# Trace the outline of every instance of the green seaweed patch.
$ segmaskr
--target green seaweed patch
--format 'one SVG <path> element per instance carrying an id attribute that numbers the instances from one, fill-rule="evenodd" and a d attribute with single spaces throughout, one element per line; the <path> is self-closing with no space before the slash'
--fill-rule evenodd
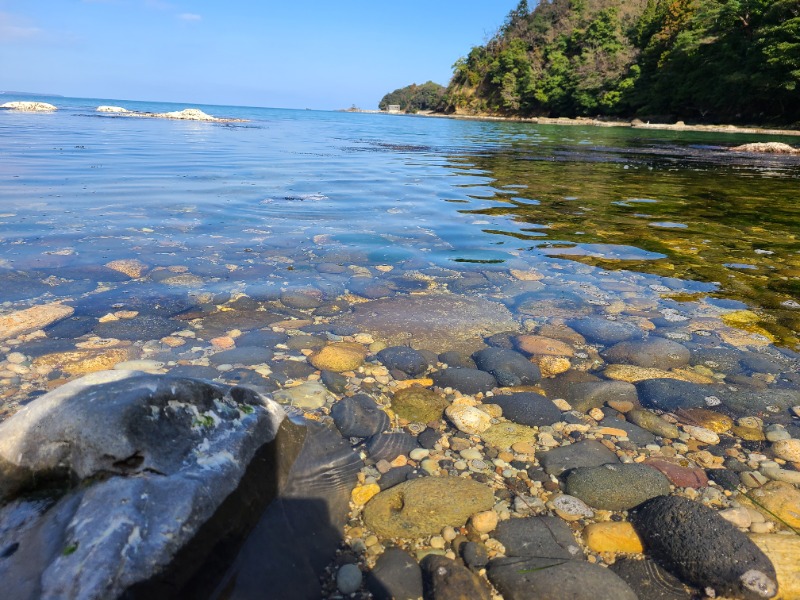
<path id="1" fill-rule="evenodd" d="M 79 545 L 78 541 L 73 543 L 65 547 L 62 552 L 62 556 L 69 556 L 73 554 L 77 551 Z"/>

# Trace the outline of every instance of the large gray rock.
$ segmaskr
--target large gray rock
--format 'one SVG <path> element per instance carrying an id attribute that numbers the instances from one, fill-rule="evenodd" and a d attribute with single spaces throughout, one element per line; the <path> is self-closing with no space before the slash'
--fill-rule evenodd
<path id="1" fill-rule="evenodd" d="M 323 533 L 312 548 L 301 548 L 292 570 L 278 570 L 282 582 L 295 573 L 304 581 L 315 582 L 323 546 L 332 554 L 340 537 L 331 524 L 327 537 L 322 524 L 345 516 L 350 486 L 361 463 L 337 433 L 290 424 L 280 406 L 250 390 L 197 380 L 119 371 L 92 374 L 42 396 L 0 426 L 0 493 L 4 500 L 30 492 L 0 507 L 0 570 L 6 598 L 113 598 L 125 595 L 155 597 L 201 597 L 231 577 L 231 563 L 255 554 L 265 557 L 265 542 L 248 551 L 254 525 L 275 509 L 281 513 L 277 523 L 299 523 L 299 530 L 313 522 Z M 265 575 L 236 575 L 237 586 L 257 576 L 262 586 Z M 282 534 L 278 528 L 269 526 L 265 539 Z M 302 510 L 289 510 L 300 502 Z"/>
<path id="2" fill-rule="evenodd" d="M 637 600 L 637 595 L 625 582 L 610 570 L 587 561 L 541 558 L 507 557 L 490 561 L 487 571 L 489 579 L 502 595 L 505 600 L 572 600 Z"/>
<path id="3" fill-rule="evenodd" d="M 641 367 L 667 369 L 685 366 L 690 362 L 690 350 L 677 342 L 660 337 L 654 336 L 643 340 L 625 341 L 618 343 L 602 353 L 603 358 L 610 363 L 634 364 Z"/>
<path id="4" fill-rule="evenodd" d="M 509 386 L 532 385 L 538 382 L 541 378 L 539 367 L 531 362 L 522 354 L 513 350 L 505 348 L 489 347 L 473 354 L 472 357 L 479 369 L 487 372 L 494 376 L 500 386 Z"/>
<path id="5" fill-rule="evenodd" d="M 483 346 L 482 339 L 493 334 L 510 330 L 517 330 L 518 326 L 511 314 L 502 304 L 479 298 L 446 293 L 436 293 L 427 295 L 415 295 L 376 300 L 356 305 L 352 313 L 337 319 L 339 324 L 354 326 L 391 346 L 412 344 L 417 348 L 423 348 L 438 352 L 454 350 L 471 354 Z"/>
<path id="6" fill-rule="evenodd" d="M 566 492 L 582 500 L 594 508 L 619 511 L 630 509 L 653 497 L 668 494 L 670 490 L 670 482 L 660 471 L 645 465 L 633 463 L 629 464 L 607 464 L 595 467 L 577 468 L 566 477 Z"/>

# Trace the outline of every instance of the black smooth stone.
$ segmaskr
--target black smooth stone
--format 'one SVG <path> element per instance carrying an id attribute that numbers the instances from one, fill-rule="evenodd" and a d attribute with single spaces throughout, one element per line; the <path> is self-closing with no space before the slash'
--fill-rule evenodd
<path id="1" fill-rule="evenodd" d="M 353 437 L 364 438 L 372 436 L 388 428 L 390 424 L 388 416 L 373 399 L 364 394 L 359 394 L 352 397 L 345 398 L 335 403 L 331 409 L 331 415 L 336 426 L 344 437 Z"/>
<path id="2" fill-rule="evenodd" d="M 418 563 L 404 550 L 397 548 L 388 548 L 377 560 L 375 566 L 367 575 L 367 586 L 375 600 L 416 600 L 423 596 L 422 572 Z"/>
<path id="3" fill-rule="evenodd" d="M 466 394 L 475 394 L 492 390 L 493 388 L 497 386 L 497 382 L 493 375 L 482 370 L 465 368 L 448 368 L 436 372 L 432 375 L 435 385 L 442 388 L 449 387 L 456 389 Z"/>
<path id="4" fill-rule="evenodd" d="M 492 374 L 501 386 L 533 385 L 542 379 L 539 367 L 530 361 L 522 354 L 514 350 L 503 348 L 490 347 L 475 353 L 471 356 L 479 369 Z"/>
<path id="5" fill-rule="evenodd" d="M 382 349 L 377 355 L 379 360 L 389 369 L 396 369 L 405 373 L 413 377 L 423 374 L 428 368 L 428 362 L 421 353 L 407 346 L 396 346 Z"/>
<path id="6" fill-rule="evenodd" d="M 502 409 L 504 417 L 513 422 L 529 426 L 538 426 L 551 425 L 561 420 L 561 411 L 547 398 L 532 392 L 520 392 L 508 395 L 499 395 L 491 398 L 491 403 L 499 405 Z"/>
<path id="7" fill-rule="evenodd" d="M 423 576 L 424 597 L 428 600 L 491 600 L 491 594 L 486 584 L 464 566 L 453 560 L 444 556 L 430 554 L 424 557 L 420 564 Z"/>

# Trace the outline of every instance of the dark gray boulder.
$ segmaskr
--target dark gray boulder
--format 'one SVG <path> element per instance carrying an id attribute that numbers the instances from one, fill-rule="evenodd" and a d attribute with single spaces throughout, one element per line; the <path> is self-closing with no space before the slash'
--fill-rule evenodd
<path id="1" fill-rule="evenodd" d="M 699 503 L 677 496 L 659 496 L 648 501 L 631 513 L 631 521 L 641 537 L 646 550 L 653 558 L 685 582 L 703 590 L 709 595 L 758 600 L 775 597 L 777 590 L 777 581 L 774 567 L 765 554 L 743 533 L 713 510 Z"/>
<path id="2" fill-rule="evenodd" d="M 644 407 L 669 412 L 684 408 L 708 408 L 708 404 L 706 398 L 717 397 L 725 391 L 719 386 L 699 384 L 673 379 L 651 379 L 642 381 L 636 384 L 640 402 Z"/>
<path id="3" fill-rule="evenodd" d="M 431 375 L 436 386 L 442 388 L 450 387 L 467 394 L 474 394 L 489 391 L 497 386 L 497 382 L 493 375 L 487 372 L 481 370 L 468 368 L 450 368 L 437 371 Z"/>
<path id="4" fill-rule="evenodd" d="M 479 369 L 487 372 L 494 376 L 500 386 L 514 386 L 535 384 L 541 380 L 541 373 L 539 367 L 530 361 L 522 354 L 512 349 L 495 347 L 490 347 L 479 351 L 471 356 Z"/>
<path id="5" fill-rule="evenodd" d="M 381 350 L 377 355 L 379 360 L 389 369 L 396 369 L 413 377 L 420 375 L 426 371 L 428 367 L 428 362 L 422 354 L 413 348 L 406 346 L 394 346 Z"/>
<path id="6" fill-rule="evenodd" d="M 504 417 L 513 422 L 529 426 L 536 426 L 551 425 L 561 420 L 561 411 L 547 398 L 533 392 L 520 392 L 507 395 L 496 395 L 491 398 L 491 403 L 499 405 L 502 409 Z"/>
<path id="7" fill-rule="evenodd" d="M 542 558 L 507 557 L 490 561 L 487 571 L 488 578 L 506 600 L 638 600 L 636 593 L 620 578 L 610 570 L 586 561 Z"/>
<path id="8" fill-rule="evenodd" d="M 491 600 L 491 594 L 488 586 L 462 564 L 444 556 L 430 554 L 424 557 L 420 564 L 423 576 L 424 599 L 429 600 Z"/>
<path id="9" fill-rule="evenodd" d="M 606 345 L 611 345 L 631 339 L 640 337 L 644 334 L 636 325 L 629 323 L 618 321 L 613 321 L 600 317 L 586 317 L 567 321 L 567 325 L 582 335 L 588 342 Z"/>
<path id="10" fill-rule="evenodd" d="M 601 354 L 607 362 L 614 363 L 633 364 L 641 367 L 667 369 L 685 366 L 689 363 L 691 355 L 689 349 L 677 342 L 661 337 L 653 336 L 643 340 L 624 341 L 616 344 Z"/>
<path id="11" fill-rule="evenodd" d="M 418 563 L 404 550 L 397 548 L 388 548 L 377 560 L 375 566 L 367 575 L 367 586 L 376 600 L 416 600 L 423 595 L 422 571 Z"/>

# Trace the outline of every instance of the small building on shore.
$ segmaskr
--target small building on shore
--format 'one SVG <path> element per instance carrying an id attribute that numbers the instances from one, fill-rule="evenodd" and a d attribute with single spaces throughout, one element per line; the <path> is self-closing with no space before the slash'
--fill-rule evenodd
<path id="1" fill-rule="evenodd" d="M 390 113 L 400 113 L 401 109 L 400 105 L 396 105 L 392 104 L 394 105 L 388 105 L 387 108 L 387 112 Z"/>

